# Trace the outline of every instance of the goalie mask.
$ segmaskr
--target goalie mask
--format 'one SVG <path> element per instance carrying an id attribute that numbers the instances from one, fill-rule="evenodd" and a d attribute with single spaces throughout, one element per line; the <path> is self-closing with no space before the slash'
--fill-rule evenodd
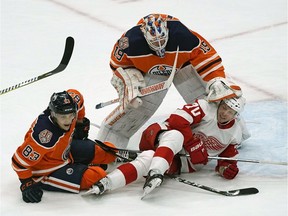
<path id="1" fill-rule="evenodd" d="M 167 27 L 167 22 L 165 17 L 164 19 L 161 15 L 157 14 L 151 14 L 145 17 L 144 17 L 140 27 L 149 46 L 152 50 L 156 52 L 156 53 L 159 57 L 163 58 L 165 54 L 165 49 L 168 39 L 168 33 L 169 31 Z"/>

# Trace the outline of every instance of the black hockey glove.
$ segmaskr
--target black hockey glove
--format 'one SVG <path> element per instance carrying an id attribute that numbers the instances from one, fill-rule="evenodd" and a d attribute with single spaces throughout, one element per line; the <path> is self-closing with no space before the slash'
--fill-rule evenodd
<path id="1" fill-rule="evenodd" d="M 75 129 L 73 138 L 76 139 L 78 139 L 83 140 L 88 138 L 90 126 L 90 120 L 87 118 L 85 116 L 82 123 L 77 123 Z"/>
<path id="2" fill-rule="evenodd" d="M 21 183 L 20 189 L 22 192 L 22 199 L 27 203 L 36 203 L 40 202 L 43 194 L 43 192 L 41 188 L 40 183 L 36 183 L 32 178 L 27 178 L 29 179 L 25 179 L 21 180 L 22 184 Z"/>

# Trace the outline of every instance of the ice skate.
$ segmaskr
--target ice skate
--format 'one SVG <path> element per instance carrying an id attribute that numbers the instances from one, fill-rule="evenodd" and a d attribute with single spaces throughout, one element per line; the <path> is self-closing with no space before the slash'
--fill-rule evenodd
<path id="1" fill-rule="evenodd" d="M 144 199 L 145 196 L 150 193 L 157 187 L 161 185 L 163 181 L 163 175 L 161 174 L 159 174 L 153 170 L 150 170 L 146 179 L 146 181 L 143 187 L 144 192 L 141 198 L 141 200 Z"/>
<path id="2" fill-rule="evenodd" d="M 101 195 L 108 190 L 112 189 L 111 188 L 111 184 L 110 180 L 106 177 L 103 178 L 99 181 L 93 185 L 92 186 L 88 191 L 83 194 L 83 196 L 87 196 L 91 194 L 100 195 Z"/>

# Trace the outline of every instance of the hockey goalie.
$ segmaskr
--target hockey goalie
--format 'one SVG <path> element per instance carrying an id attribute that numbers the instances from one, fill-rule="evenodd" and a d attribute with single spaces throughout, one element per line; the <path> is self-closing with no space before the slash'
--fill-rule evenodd
<path id="1" fill-rule="evenodd" d="M 119 147 L 124 148 L 128 145 L 129 140 L 137 131 L 156 111 L 162 102 L 169 88 L 153 93 L 153 89 L 149 89 L 151 94 L 146 95 L 141 93 L 142 88 L 165 81 L 171 73 L 178 46 L 179 47 L 178 58 L 176 66 L 177 70 L 173 83 L 180 94 L 186 103 L 190 103 L 197 98 L 202 98 L 207 97 L 208 101 L 218 101 L 224 99 L 242 95 L 241 88 L 232 81 L 225 73 L 221 58 L 216 51 L 207 40 L 197 33 L 189 29 L 176 18 L 169 15 L 161 14 L 149 14 L 141 19 L 136 25 L 123 34 L 119 40 L 115 44 L 111 54 L 110 65 L 113 72 L 111 83 L 117 91 L 119 96 L 119 104 L 103 121 L 98 134 L 97 139 L 114 143 Z"/>

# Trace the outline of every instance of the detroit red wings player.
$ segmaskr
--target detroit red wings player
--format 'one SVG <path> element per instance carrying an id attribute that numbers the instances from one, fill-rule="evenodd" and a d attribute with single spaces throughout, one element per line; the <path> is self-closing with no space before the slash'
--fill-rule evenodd
<path id="1" fill-rule="evenodd" d="M 243 111 L 245 103 L 245 99 L 241 97 L 227 99 L 217 102 L 209 102 L 203 99 L 196 100 L 194 103 L 185 105 L 181 108 L 172 113 L 166 121 L 162 123 L 155 123 L 151 125 L 143 132 L 139 147 L 143 152 L 132 162 L 121 166 L 94 185 L 87 193 L 101 194 L 107 190 L 113 190 L 136 180 L 141 176 L 147 176 L 144 186 L 144 195 L 149 193 L 156 187 L 162 183 L 164 173 L 173 174 L 177 174 L 181 172 L 194 172 L 208 163 L 208 156 L 217 156 L 231 158 L 238 154 L 237 145 L 249 138 L 250 135 L 243 120 L 239 115 Z M 239 171 L 236 161 L 218 160 L 215 170 L 225 179 L 231 179 L 235 178 Z M 176 156 L 178 152 L 187 154 L 191 157 L 182 157 Z"/>

